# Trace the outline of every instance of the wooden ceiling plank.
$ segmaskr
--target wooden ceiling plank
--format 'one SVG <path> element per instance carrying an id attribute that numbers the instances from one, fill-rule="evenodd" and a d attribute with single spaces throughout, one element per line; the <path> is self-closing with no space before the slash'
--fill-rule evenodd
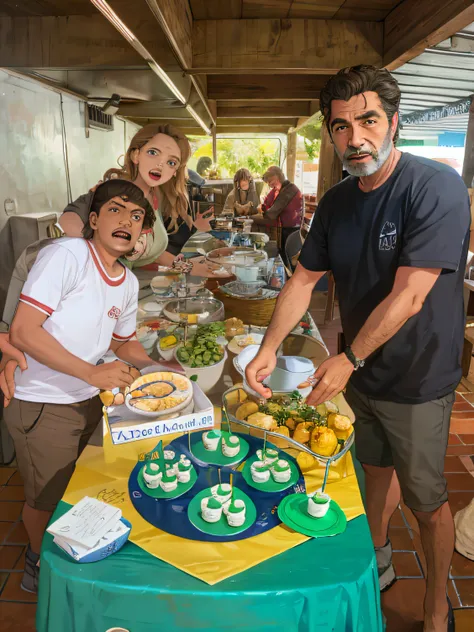
<path id="1" fill-rule="evenodd" d="M 374 22 L 353 22 L 303 19 L 287 20 L 208 20 L 198 21 L 193 24 L 193 73 L 210 74 L 209 70 L 218 69 L 222 75 L 232 70 L 245 74 L 251 74 L 265 70 L 273 73 L 287 68 L 287 74 L 299 70 L 323 74 L 332 74 L 345 66 L 360 63 L 381 64 L 382 40 L 383 24 Z"/>
<path id="2" fill-rule="evenodd" d="M 114 27 L 100 13 L 88 16 L 0 18 L 0 66 L 14 68 L 83 68 L 144 66 L 143 58 L 131 47 Z M 177 71 L 179 67 L 164 36 L 161 36 L 153 22 L 142 24 L 141 36 L 144 44 L 152 48 L 166 70 Z M 136 21 L 130 23 L 130 29 L 139 26 Z"/>
<path id="3" fill-rule="evenodd" d="M 445 0 L 438 2 L 431 0 L 405 0 L 386 16 L 384 23 L 384 51 L 383 64 L 390 70 L 396 69 L 423 52 L 426 47 L 433 46 L 449 37 L 474 21 L 474 3 L 470 0 Z"/>
<path id="4" fill-rule="evenodd" d="M 281 102 L 277 104 L 274 103 L 270 104 L 267 102 L 249 101 L 247 102 L 218 102 L 217 107 L 217 116 L 219 119 L 224 118 L 251 118 L 255 117 L 276 118 L 293 118 L 303 116 L 308 116 L 312 115 L 310 102 Z"/>
<path id="5" fill-rule="evenodd" d="M 189 0 L 194 22 L 195 20 L 217 19 L 240 19 L 242 16 L 242 0 L 226 0 L 225 2 L 222 0 Z"/>
<path id="6" fill-rule="evenodd" d="M 254 75 L 209 75 L 207 87 L 209 98 L 219 100 L 273 99 L 284 99 L 288 100 L 301 99 L 315 99 L 319 98 L 320 91 L 324 86 L 330 75 Z"/>

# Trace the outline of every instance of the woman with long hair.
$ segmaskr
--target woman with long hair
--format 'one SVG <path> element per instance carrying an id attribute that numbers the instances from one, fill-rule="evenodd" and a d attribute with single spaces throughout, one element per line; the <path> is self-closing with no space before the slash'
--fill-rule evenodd
<path id="1" fill-rule="evenodd" d="M 189 203 L 186 182 L 186 165 L 191 154 L 191 149 L 188 139 L 180 130 L 171 125 L 149 124 L 140 129 L 133 137 L 126 152 L 123 169 L 109 169 L 104 175 L 104 180 L 113 177 L 131 180 L 140 187 L 153 207 L 157 216 L 154 228 L 143 232 L 133 251 L 125 258 L 132 267 L 147 266 L 156 262 L 162 265 L 170 265 L 176 256 L 165 251 L 168 245 L 168 235 L 177 232 L 183 223 L 188 227 L 190 236 L 194 229 L 206 231 L 210 230 L 209 220 L 199 215 L 194 222 L 189 213 Z M 82 230 L 86 220 L 93 191 L 90 191 L 65 208 L 59 222 L 66 236 L 82 236 Z M 204 265 L 193 271 L 208 276 L 210 271 Z"/>
<path id="2" fill-rule="evenodd" d="M 224 206 L 224 213 L 229 212 L 233 212 L 234 216 L 250 215 L 256 213 L 260 203 L 259 197 L 257 193 L 254 180 L 249 170 L 245 168 L 241 168 L 235 174 L 233 180 L 233 188 L 227 196 Z"/>

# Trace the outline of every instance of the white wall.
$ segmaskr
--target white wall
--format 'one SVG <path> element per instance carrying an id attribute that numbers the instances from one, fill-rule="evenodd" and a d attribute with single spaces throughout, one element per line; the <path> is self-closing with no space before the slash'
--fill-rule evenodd
<path id="1" fill-rule="evenodd" d="M 49 211 L 61 212 L 68 202 L 65 160 L 62 143 L 67 139 L 68 159 L 72 197 L 76 198 L 97 182 L 108 168 L 117 166 L 116 160 L 126 149 L 125 145 L 138 127 L 118 119 L 114 120 L 114 130 L 110 132 L 91 129 L 87 139 L 85 134 L 84 113 L 85 103 L 69 95 L 62 95 L 62 109 L 60 94 L 47 88 L 35 81 L 16 77 L 0 70 L 0 316 L 3 309 L 4 299 L 14 264 L 9 223 L 4 207 L 5 199 L 10 198 L 16 202 L 16 214 Z M 64 117 L 63 127 L 61 109 Z"/>

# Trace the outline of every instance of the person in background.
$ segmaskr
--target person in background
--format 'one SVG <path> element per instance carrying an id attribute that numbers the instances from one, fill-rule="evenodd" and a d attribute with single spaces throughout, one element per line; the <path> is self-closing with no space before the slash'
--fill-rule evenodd
<path id="1" fill-rule="evenodd" d="M 398 150 L 400 86 L 387 70 L 365 65 L 343 69 L 328 81 L 320 95 L 321 111 L 336 152 L 350 176 L 329 189 L 321 199 L 293 275 L 283 289 L 258 354 L 246 369 L 248 385 L 266 398 L 271 394 L 260 382 L 274 370 L 278 347 L 309 306 L 314 286 L 328 270 L 332 271 L 338 291 L 342 326 L 347 346 L 344 351 L 322 362 L 314 376 L 315 387 L 306 402 L 312 406 L 329 400 L 343 390 L 355 416 L 355 449 L 365 473 L 365 506 L 376 555 L 380 589 L 387 590 L 396 579 L 389 533 L 390 521 L 402 498 L 417 520 L 427 567 L 423 632 L 454 632 L 454 617 L 446 591 L 454 544 L 454 531 L 444 467 L 455 390 L 462 376 L 461 365 L 465 319 L 463 300 L 464 273 L 469 241 L 470 211 L 467 189 L 459 175 L 448 166 Z"/>
<path id="2" fill-rule="evenodd" d="M 300 229 L 303 215 L 303 195 L 296 185 L 287 180 L 282 170 L 277 166 L 270 166 L 263 176 L 263 180 L 269 185 L 270 190 L 259 209 L 259 213 L 251 216 L 254 221 L 254 231 L 258 226 L 277 227 L 277 239 L 280 254 L 286 266 L 291 270 L 291 264 L 287 260 L 285 252 L 285 245 L 289 235 Z"/>
<path id="3" fill-rule="evenodd" d="M 260 200 L 256 190 L 254 179 L 248 169 L 242 168 L 235 173 L 233 180 L 233 188 L 229 193 L 225 201 L 223 213 L 233 213 L 234 216 L 249 216 L 255 213 L 258 209 L 260 205 Z"/>
<path id="4" fill-rule="evenodd" d="M 43 535 L 52 513 L 65 491 L 76 462 L 102 417 L 102 406 L 98 395 L 99 391 L 128 386 L 134 379 L 129 365 L 141 368 L 154 364 L 135 337 L 138 296 L 138 282 L 133 273 L 118 261 L 135 243 L 144 228 L 153 228 L 155 213 L 138 186 L 123 180 L 112 180 L 98 186 L 91 201 L 88 220 L 83 231 L 84 238 L 62 238 L 50 241 L 40 251 L 26 281 L 10 331 L 11 343 L 25 354 L 27 366 L 16 372 L 14 397 L 4 412 L 4 419 L 14 443 L 19 470 L 23 479 L 26 500 L 22 516 L 29 540 L 21 588 L 37 593 L 39 570 L 38 562 Z M 97 365 L 108 350 L 112 350 L 120 360 Z"/>
<path id="5" fill-rule="evenodd" d="M 204 177 L 206 176 L 206 172 L 212 167 L 212 159 L 207 156 L 203 156 L 198 159 L 198 160 L 196 168 L 196 171 L 200 176 Z"/>

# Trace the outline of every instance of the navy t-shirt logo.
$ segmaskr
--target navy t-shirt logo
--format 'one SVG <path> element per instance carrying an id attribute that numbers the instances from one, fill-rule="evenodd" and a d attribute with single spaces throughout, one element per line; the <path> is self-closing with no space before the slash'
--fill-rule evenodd
<path id="1" fill-rule="evenodd" d="M 396 244 L 397 240 L 397 232 L 395 224 L 390 222 L 386 221 L 381 231 L 379 239 L 379 250 L 386 251 L 395 249 Z"/>

